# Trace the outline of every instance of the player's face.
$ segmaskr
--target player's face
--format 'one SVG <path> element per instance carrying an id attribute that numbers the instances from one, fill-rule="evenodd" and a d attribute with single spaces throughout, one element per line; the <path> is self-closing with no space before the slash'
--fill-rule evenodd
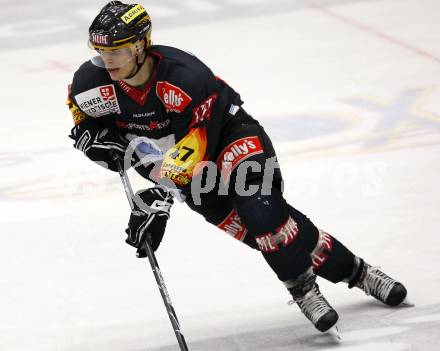
<path id="1" fill-rule="evenodd" d="M 102 58 L 105 64 L 105 68 L 106 68 L 112 80 L 120 80 L 128 76 L 133 70 L 136 65 L 136 56 L 129 48 L 125 48 L 120 52 L 105 52 L 101 53 Z"/>
<path id="2" fill-rule="evenodd" d="M 115 49 L 95 50 L 98 54 L 98 56 L 93 57 L 92 61 L 94 64 L 107 70 L 112 80 L 120 80 L 124 78 L 130 74 L 133 70 L 136 64 L 136 56 L 134 50 L 131 46 L 126 48 Z"/>

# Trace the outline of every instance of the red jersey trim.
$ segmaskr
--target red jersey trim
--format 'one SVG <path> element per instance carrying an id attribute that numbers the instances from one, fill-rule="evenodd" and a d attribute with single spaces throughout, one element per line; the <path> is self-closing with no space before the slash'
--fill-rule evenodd
<path id="1" fill-rule="evenodd" d="M 149 83 L 141 90 L 131 86 L 121 80 L 117 81 L 118 85 L 124 93 L 125 93 L 133 100 L 138 104 L 142 106 L 144 105 L 152 88 L 152 87 L 156 80 L 159 69 L 160 64 L 163 59 L 163 55 L 158 52 L 150 51 L 149 54 L 157 57 L 158 59 L 157 65 L 152 73 Z"/>

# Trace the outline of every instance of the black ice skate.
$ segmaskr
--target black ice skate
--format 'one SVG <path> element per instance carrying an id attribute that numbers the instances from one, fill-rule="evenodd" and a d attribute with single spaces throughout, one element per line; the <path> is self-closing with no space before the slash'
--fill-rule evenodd
<path id="1" fill-rule="evenodd" d="M 378 267 L 374 267 L 365 262 L 361 259 L 358 259 L 358 272 L 354 278 L 349 283 L 349 288 L 357 287 L 364 291 L 366 295 L 370 295 L 387 305 L 392 306 L 397 306 L 404 302 L 407 295 L 407 289 L 399 282 L 390 277 L 381 271 Z"/>
<path id="2" fill-rule="evenodd" d="M 302 313 L 310 320 L 319 331 L 324 332 L 328 331 L 335 325 L 339 318 L 337 313 L 320 292 L 318 284 L 316 282 L 316 277 L 313 273 L 311 268 L 309 270 L 298 277 L 298 279 L 286 282 L 285 283 L 294 300 L 293 302 L 297 304 L 300 308 Z M 335 333 L 339 337 L 336 329 Z"/>

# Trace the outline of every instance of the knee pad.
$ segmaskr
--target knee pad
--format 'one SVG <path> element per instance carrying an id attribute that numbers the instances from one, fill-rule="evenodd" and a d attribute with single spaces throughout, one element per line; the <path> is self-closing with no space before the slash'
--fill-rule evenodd
<path id="1" fill-rule="evenodd" d="M 293 279 L 311 267 L 311 261 L 310 254 L 316 243 L 318 230 L 307 217 L 287 204 L 279 189 L 274 188 L 270 195 L 264 196 L 258 193 L 249 197 L 234 197 L 234 206 L 242 222 L 246 227 L 248 231 L 244 242 L 262 252 L 265 259 L 281 281 Z"/>
<path id="2" fill-rule="evenodd" d="M 270 195 L 262 195 L 259 191 L 250 196 L 244 196 L 234 195 L 232 202 L 242 222 L 246 227 L 249 233 L 255 238 L 256 238 L 267 233 L 275 234 L 281 225 L 285 224 L 289 214 L 288 207 L 279 189 L 273 188 Z M 252 182 L 248 185 L 254 185 Z M 257 182 L 255 185 L 259 185 Z"/>

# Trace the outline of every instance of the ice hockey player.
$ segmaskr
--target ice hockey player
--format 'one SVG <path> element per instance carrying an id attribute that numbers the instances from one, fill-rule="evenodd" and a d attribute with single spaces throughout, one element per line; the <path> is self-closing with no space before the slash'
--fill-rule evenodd
<path id="1" fill-rule="evenodd" d="M 281 171 L 275 166 L 267 186 L 267 163 L 276 156 L 270 139 L 258 122 L 243 109 L 240 95 L 193 55 L 175 48 L 151 44 L 151 20 L 145 9 L 139 4 L 125 4 L 118 1 L 112 1 L 103 7 L 89 28 L 89 44 L 95 56 L 80 66 L 74 75 L 67 102 L 75 123 L 70 136 L 75 141 L 74 146 L 92 160 L 114 172 L 117 168 L 110 151 L 117 152 L 123 158 L 130 142 L 139 137 L 146 137 L 155 142 L 164 154 L 158 172 L 151 172 L 148 164 L 135 167 L 140 174 L 154 182 L 153 187 L 136 193 L 136 206 L 129 218 L 126 242 L 138 249 L 138 257 L 146 257 L 139 249 L 145 238 L 142 233 L 151 233 L 153 249 L 157 249 L 163 237 L 173 197 L 160 182 L 166 179 L 178 189 L 191 209 L 202 215 L 204 219 L 253 249 L 259 250 L 268 264 L 288 290 L 301 311 L 319 331 L 324 332 L 336 325 L 338 314 L 321 293 L 316 280 L 317 275 L 334 283 L 344 282 L 351 288 L 356 287 L 387 305 L 396 306 L 402 303 L 408 293 L 403 285 L 354 254 L 333 236 L 317 228 L 310 219 L 283 199 Z M 191 190 L 192 181 L 197 177 L 208 178 L 206 168 L 197 166 L 210 161 L 218 167 L 217 181 L 211 191 L 199 193 L 200 199 L 196 198 Z M 245 162 L 253 162 L 252 172 L 243 172 Z M 157 211 L 150 211 L 153 203 Z"/>

